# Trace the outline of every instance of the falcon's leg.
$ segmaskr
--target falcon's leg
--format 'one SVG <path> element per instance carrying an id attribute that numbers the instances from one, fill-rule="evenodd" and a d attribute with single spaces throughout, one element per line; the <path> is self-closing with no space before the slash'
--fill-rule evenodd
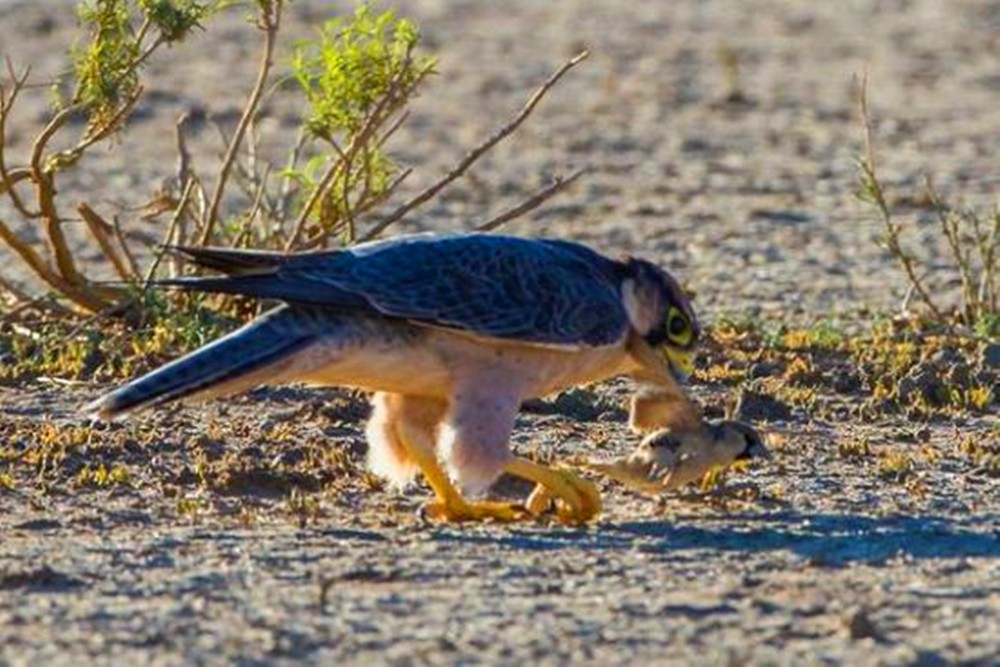
<path id="1" fill-rule="evenodd" d="M 372 413 L 367 424 L 365 433 L 368 444 L 367 464 L 369 469 L 375 474 L 386 479 L 395 486 L 401 487 L 412 481 L 420 471 L 398 434 L 394 416 L 404 398 L 400 395 L 377 391 L 372 398 Z"/>
<path id="2" fill-rule="evenodd" d="M 511 503 L 479 501 L 471 502 L 465 499 L 455 487 L 439 463 L 435 448 L 434 434 L 437 423 L 445 409 L 443 405 L 434 402 L 398 395 L 389 395 L 387 403 L 393 415 L 394 430 L 399 442 L 406 451 L 408 462 L 418 467 L 435 493 L 436 499 L 424 507 L 429 518 L 447 521 L 460 521 L 493 519 L 501 521 L 512 521 L 527 517 L 527 513 L 522 506 Z"/>
<path id="3" fill-rule="evenodd" d="M 480 377 L 457 388 L 455 399 L 441 423 L 439 440 L 442 457 L 455 479 L 466 489 L 485 490 L 503 471 L 527 479 L 541 486 L 549 496 L 533 493 L 527 510 L 535 515 L 543 513 L 549 505 L 547 498 L 556 497 L 559 518 L 566 523 L 582 523 L 594 518 L 601 510 L 600 495 L 595 485 L 564 469 L 552 469 L 522 458 L 512 457 L 509 448 L 509 440 L 522 399 L 516 381 L 500 376 Z"/>
<path id="4" fill-rule="evenodd" d="M 557 512 L 563 522 L 577 524 L 589 521 L 601 512 L 602 506 L 600 494 L 596 486 L 567 469 L 553 469 L 522 458 L 516 458 L 505 466 L 505 471 L 516 476 L 535 482 L 538 486 L 528 499 L 527 508 L 534 515 L 544 512 L 553 496 L 557 499 Z"/>

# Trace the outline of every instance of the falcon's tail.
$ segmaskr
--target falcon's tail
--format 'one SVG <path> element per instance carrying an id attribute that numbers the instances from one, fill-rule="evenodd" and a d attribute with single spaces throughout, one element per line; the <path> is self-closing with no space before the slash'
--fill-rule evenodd
<path id="1" fill-rule="evenodd" d="M 169 251 L 183 256 L 192 261 L 198 266 L 218 271 L 227 275 L 240 275 L 272 273 L 294 255 L 288 255 L 272 251 L 252 250 L 239 250 L 227 248 L 172 246 L 167 246 Z"/>
<path id="2" fill-rule="evenodd" d="M 197 265 L 224 274 L 220 276 L 189 276 L 152 281 L 152 285 L 162 288 L 179 289 L 185 291 L 237 294 L 259 299 L 269 299 L 304 305 L 309 304 L 371 310 L 371 305 L 365 297 L 331 283 L 324 284 L 318 292 L 315 281 L 282 279 L 278 273 L 284 265 L 306 258 L 311 260 L 345 254 L 342 250 L 324 251 L 312 253 L 284 254 L 271 251 L 249 250 L 237 250 L 225 248 L 199 248 L 180 246 L 170 246 L 169 251 L 182 255 Z"/>
<path id="3" fill-rule="evenodd" d="M 213 396 L 235 393 L 279 378 L 294 362 L 295 353 L 317 340 L 320 333 L 317 321 L 307 310 L 281 307 L 232 333 L 125 385 L 89 404 L 84 409 L 87 414 L 102 419 L 110 419 L 140 408 L 196 395 Z"/>

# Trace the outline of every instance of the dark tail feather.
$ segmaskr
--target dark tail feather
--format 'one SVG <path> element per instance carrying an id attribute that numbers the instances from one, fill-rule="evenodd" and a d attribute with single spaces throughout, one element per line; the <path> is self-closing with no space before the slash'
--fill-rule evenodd
<path id="1" fill-rule="evenodd" d="M 238 250 L 223 248 L 204 248 L 180 246 L 168 246 L 169 251 L 186 256 L 199 266 L 221 272 L 230 275 L 242 275 L 264 273 L 269 273 L 288 260 L 292 256 L 270 251 Z"/>
<path id="2" fill-rule="evenodd" d="M 154 281 L 155 286 L 193 292 L 207 292 L 246 295 L 253 298 L 278 300 L 301 305 L 317 305 L 331 308 L 371 310 L 371 305 L 367 299 L 354 292 L 339 288 L 336 280 L 324 278 L 325 261 L 336 263 L 336 257 L 345 255 L 343 250 L 332 250 L 310 253 L 284 254 L 266 251 L 236 250 L 220 248 L 194 248 L 172 245 L 171 251 L 183 254 L 199 266 L 220 272 L 225 275 L 204 277 L 184 277 Z M 332 271 L 335 278 L 338 272 Z"/>
<path id="3" fill-rule="evenodd" d="M 110 419 L 137 409 L 206 392 L 223 393 L 245 389 L 269 379 L 266 371 L 317 339 L 316 323 L 305 314 L 288 307 L 282 307 L 220 339 L 123 386 L 86 406 L 83 410 L 89 415 L 103 419 Z"/>
<path id="4" fill-rule="evenodd" d="M 186 277 L 156 281 L 154 284 L 159 287 L 180 289 L 185 291 L 239 294 L 258 299 L 273 299 L 295 304 L 370 310 L 371 306 L 365 298 L 354 293 L 340 289 L 333 284 L 323 284 L 320 290 L 315 282 L 306 280 L 284 279 L 278 274 L 252 274 L 215 277 Z"/>

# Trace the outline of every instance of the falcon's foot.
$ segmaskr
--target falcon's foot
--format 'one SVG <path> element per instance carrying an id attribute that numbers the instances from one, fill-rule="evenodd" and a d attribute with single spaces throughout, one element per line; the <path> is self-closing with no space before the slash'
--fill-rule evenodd
<path id="1" fill-rule="evenodd" d="M 483 501 L 471 502 L 457 496 L 453 496 L 445 500 L 435 500 L 424 505 L 422 509 L 423 515 L 432 520 L 448 522 L 478 521 L 491 519 L 500 522 L 511 522 L 525 519 L 530 516 L 526 508 L 522 504 L 512 503 Z"/>
<path id="2" fill-rule="evenodd" d="M 532 481 L 538 485 L 526 503 L 527 511 L 536 516 L 547 510 L 554 497 L 558 519 L 567 524 L 581 524 L 592 520 L 601 512 L 602 506 L 601 497 L 596 485 L 565 468 L 555 469 L 544 466 L 525 459 L 517 458 L 506 466 L 506 472 Z"/>
<path id="3" fill-rule="evenodd" d="M 451 522 L 493 520 L 501 522 L 510 522 L 526 519 L 531 516 L 523 505 L 511 503 L 466 500 L 450 481 L 447 475 L 442 469 L 431 447 L 409 446 L 408 453 L 421 470 L 425 478 L 437 497 L 423 506 L 421 512 L 424 517 L 433 520 Z"/>

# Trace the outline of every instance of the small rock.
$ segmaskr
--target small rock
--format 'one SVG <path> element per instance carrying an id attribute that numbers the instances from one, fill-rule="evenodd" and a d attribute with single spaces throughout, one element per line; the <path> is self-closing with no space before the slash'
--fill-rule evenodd
<path id="1" fill-rule="evenodd" d="M 931 365 L 922 363 L 911 369 L 909 373 L 899 381 L 897 388 L 899 398 L 901 402 L 911 404 L 921 397 L 933 405 L 942 405 L 947 399 L 947 388 L 939 375 Z"/>
<path id="2" fill-rule="evenodd" d="M 17 572 L 5 572 L 0 575 L 0 590 L 8 590 L 24 588 L 38 590 L 57 590 L 75 588 L 85 586 L 86 582 L 76 577 L 55 570 L 46 564 L 35 569 Z"/>
<path id="3" fill-rule="evenodd" d="M 582 388 L 574 388 L 561 393 L 553 399 L 547 400 L 536 400 L 526 401 L 522 407 L 527 411 L 538 414 L 558 414 L 570 417 L 580 421 L 596 421 L 610 408 L 595 391 Z"/>
<path id="4" fill-rule="evenodd" d="M 855 608 L 846 615 L 844 619 L 844 626 L 850 638 L 854 640 L 859 640 L 869 638 L 880 640 L 881 638 L 880 633 L 871 619 L 867 609 L 863 608 Z"/>
<path id="5" fill-rule="evenodd" d="M 681 144 L 681 151 L 685 153 L 697 153 L 704 152 L 710 149 L 711 147 L 709 143 L 703 139 L 695 137 L 685 138 Z"/>
<path id="6" fill-rule="evenodd" d="M 15 529 L 30 531 L 43 530 L 51 530 L 61 528 L 62 524 L 56 520 L 44 518 L 25 521 L 17 524 L 12 527 Z"/>
<path id="7" fill-rule="evenodd" d="M 749 214 L 753 218 L 777 223 L 792 224 L 806 223 L 811 221 L 813 217 L 806 213 L 801 211 L 766 209 L 755 209 Z"/>
<path id="8" fill-rule="evenodd" d="M 980 367 L 996 370 L 1000 370 L 1000 343 L 988 343 L 981 351 L 979 362 Z"/>
<path id="9" fill-rule="evenodd" d="M 749 374 L 750 378 L 755 379 L 774 376 L 780 373 L 783 369 L 782 364 L 774 362 L 759 362 L 752 365 L 749 370 Z"/>
<path id="10" fill-rule="evenodd" d="M 789 421 L 792 416 L 792 410 L 790 406 L 767 394 L 750 389 L 741 391 L 738 414 L 734 417 L 747 422 L 764 421 Z"/>

